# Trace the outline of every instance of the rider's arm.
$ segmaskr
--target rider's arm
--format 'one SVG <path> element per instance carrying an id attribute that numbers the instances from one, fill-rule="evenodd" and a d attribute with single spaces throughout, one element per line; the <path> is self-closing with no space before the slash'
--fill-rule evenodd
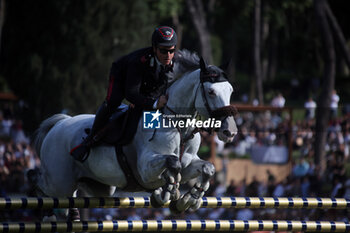
<path id="1" fill-rule="evenodd" d="M 130 102 L 136 105 L 140 106 L 144 109 L 149 109 L 149 110 L 153 109 L 153 106 L 156 100 L 156 99 L 149 97 L 144 96 L 140 93 L 140 89 L 143 75 L 143 69 L 141 68 L 136 64 L 128 64 L 128 65 L 125 84 L 125 98 Z"/>

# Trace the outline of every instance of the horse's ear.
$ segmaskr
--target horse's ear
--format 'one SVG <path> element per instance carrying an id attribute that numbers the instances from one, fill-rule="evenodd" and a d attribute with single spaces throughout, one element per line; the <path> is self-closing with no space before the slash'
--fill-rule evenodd
<path id="1" fill-rule="evenodd" d="M 204 60 L 202 56 L 200 59 L 200 67 L 201 71 L 206 71 L 207 69 L 207 65 Z"/>
<path id="2" fill-rule="evenodd" d="M 231 57 L 228 61 L 220 65 L 219 68 L 226 72 L 227 72 L 228 69 L 232 62 L 232 61 Z"/>
<path id="3" fill-rule="evenodd" d="M 228 77 L 233 77 L 234 75 L 234 63 L 232 58 L 231 57 L 228 61 L 219 66 L 219 68 L 220 68 L 226 73 Z"/>

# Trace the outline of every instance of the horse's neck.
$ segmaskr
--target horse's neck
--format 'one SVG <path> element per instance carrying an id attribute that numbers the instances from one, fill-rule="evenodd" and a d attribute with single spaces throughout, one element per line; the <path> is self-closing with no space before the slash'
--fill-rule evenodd
<path id="1" fill-rule="evenodd" d="M 167 104 L 168 107 L 172 109 L 178 114 L 187 114 L 194 115 L 196 111 L 195 106 L 196 93 L 199 86 L 199 70 L 197 70 L 187 74 L 183 77 L 178 80 L 170 87 L 168 91 L 169 97 Z"/>
<path id="2" fill-rule="evenodd" d="M 180 79 L 174 82 L 168 90 L 169 97 L 168 99 L 167 106 L 170 108 L 164 108 L 164 115 L 170 115 L 176 114 L 189 115 L 194 116 L 196 112 L 195 106 L 195 102 L 197 90 L 196 90 L 199 86 L 199 70 L 187 74 Z M 149 142 L 154 142 L 153 138 L 155 137 L 155 131 L 149 131 L 141 129 L 143 126 L 142 117 L 139 122 L 138 130 L 134 138 L 133 144 L 143 145 L 137 148 L 141 154 L 144 149 L 144 145 L 148 145 Z M 168 128 L 167 130 L 157 131 L 157 134 L 162 134 L 162 139 L 168 136 L 173 139 L 174 138 L 173 133 L 177 134 L 178 130 L 175 128 Z M 182 136 L 180 137 L 185 137 L 194 130 L 191 128 L 185 128 L 180 129 Z"/>
<path id="3" fill-rule="evenodd" d="M 175 82 L 169 89 L 169 98 L 167 104 L 168 108 L 164 108 L 164 114 L 168 114 L 171 115 L 175 114 L 186 115 L 191 115 L 193 119 L 196 115 L 195 102 L 197 93 L 199 85 L 199 70 L 196 70 L 187 74 L 183 77 Z M 185 136 L 192 133 L 193 128 L 184 128 L 180 129 Z"/>

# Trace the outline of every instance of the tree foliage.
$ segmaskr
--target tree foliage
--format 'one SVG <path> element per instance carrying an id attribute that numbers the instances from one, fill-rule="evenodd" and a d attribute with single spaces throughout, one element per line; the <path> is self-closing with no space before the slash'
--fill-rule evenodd
<path id="1" fill-rule="evenodd" d="M 110 65 L 117 58 L 135 49 L 150 45 L 150 36 L 154 28 L 159 25 L 167 25 L 175 27 L 179 32 L 181 44 L 177 47 L 201 52 L 200 40 L 201 36 L 195 29 L 185 0 L 174 1 L 170 0 L 138 0 L 132 1 L 110 0 L 65 0 L 61 1 L 47 0 L 27 1 L 7 0 L 2 31 L 0 55 L 0 88 L 9 88 L 29 105 L 25 118 L 30 129 L 36 128 L 39 122 L 48 116 L 66 109 L 70 114 L 93 113 L 104 99 Z M 302 103 L 312 93 L 316 98 L 320 91 L 324 65 L 322 41 L 316 26 L 316 19 L 312 0 L 273 0 L 267 1 L 261 0 L 261 56 L 264 98 L 266 104 L 276 91 L 281 91 L 287 99 L 287 104 Z M 232 79 L 241 87 L 234 97 L 237 102 L 240 96 L 249 92 L 253 71 L 253 22 L 254 0 L 243 1 L 239 0 L 203 0 L 203 18 L 208 28 L 213 64 L 218 65 L 232 59 Z M 349 44 L 350 31 L 346 26 L 350 17 L 345 8 L 345 0 L 328 2 L 344 34 L 344 39 Z M 349 73 L 339 55 L 339 49 L 336 45 L 337 67 L 336 89 L 348 85 Z M 339 93 L 343 100 L 350 99 L 350 89 L 340 88 Z"/>
<path id="2" fill-rule="evenodd" d="M 28 115 L 34 124 L 51 114 L 67 109 L 72 113 L 94 112 L 99 104 L 103 101 L 110 66 L 114 59 L 140 46 L 150 45 L 149 32 L 154 27 L 152 12 L 147 10 L 148 4 L 141 0 L 130 3 L 123 1 L 87 1 L 83 0 L 67 1 L 42 0 L 26 2 L 14 0 L 8 2 L 6 22 L 4 26 L 1 60 L 1 72 L 14 92 L 27 102 L 29 109 Z"/>

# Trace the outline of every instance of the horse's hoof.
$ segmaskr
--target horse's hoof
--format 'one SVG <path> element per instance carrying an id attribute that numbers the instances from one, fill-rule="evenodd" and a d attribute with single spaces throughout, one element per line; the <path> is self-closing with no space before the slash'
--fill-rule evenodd
<path id="1" fill-rule="evenodd" d="M 169 205 L 169 208 L 172 214 L 180 214 L 184 211 L 180 211 L 177 207 L 177 202 L 179 201 L 171 201 Z"/>
<path id="2" fill-rule="evenodd" d="M 153 194 L 152 194 L 150 198 L 150 202 L 152 207 L 155 208 L 161 208 L 162 206 L 156 199 Z"/>
<path id="3" fill-rule="evenodd" d="M 199 209 L 201 205 L 201 201 L 198 199 L 196 203 L 190 207 L 191 212 L 192 211 L 195 211 Z"/>
<path id="4" fill-rule="evenodd" d="M 176 201 L 180 199 L 181 194 L 179 190 L 180 189 L 176 189 L 175 191 L 174 189 L 174 194 L 172 194 L 171 202 L 172 201 Z"/>
<path id="5" fill-rule="evenodd" d="M 76 222 L 80 221 L 80 214 L 78 209 L 76 208 L 73 208 L 69 209 L 68 215 L 67 217 L 68 221 Z"/>
<path id="6" fill-rule="evenodd" d="M 207 163 L 202 166 L 202 170 L 203 180 L 208 180 L 212 177 L 214 176 L 215 172 L 215 168 L 213 164 L 208 162 L 209 163 Z"/>

